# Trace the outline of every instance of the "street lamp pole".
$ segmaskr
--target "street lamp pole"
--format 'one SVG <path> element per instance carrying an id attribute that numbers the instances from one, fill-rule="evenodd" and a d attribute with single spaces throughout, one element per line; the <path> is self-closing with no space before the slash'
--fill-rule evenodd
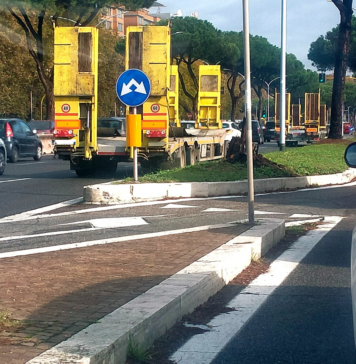
<path id="1" fill-rule="evenodd" d="M 280 150 L 283 151 L 285 150 L 285 135 L 286 113 L 286 19 L 287 15 L 286 8 L 287 4 L 286 0 L 282 0 L 282 14 L 281 47 L 281 60 L 280 93 L 280 137 L 279 141 L 280 145 Z"/>
<path id="2" fill-rule="evenodd" d="M 272 80 L 271 80 L 268 84 L 266 80 L 265 82 L 267 86 L 267 105 L 268 103 L 267 108 L 267 121 L 269 121 L 270 116 L 269 103 L 269 99 L 270 95 L 269 94 L 270 84 L 274 81 L 280 78 L 280 77 L 281 76 L 277 77 Z"/>
<path id="3" fill-rule="evenodd" d="M 244 45 L 245 89 L 245 94 L 246 118 L 245 116 L 246 124 L 246 136 L 247 151 L 248 197 L 248 211 L 249 223 L 252 224 L 254 223 L 254 191 L 253 162 L 252 139 L 252 132 L 251 109 L 251 83 L 250 60 L 250 46 L 249 37 L 250 33 L 249 28 L 249 4 L 248 0 L 243 0 L 243 25 Z"/>

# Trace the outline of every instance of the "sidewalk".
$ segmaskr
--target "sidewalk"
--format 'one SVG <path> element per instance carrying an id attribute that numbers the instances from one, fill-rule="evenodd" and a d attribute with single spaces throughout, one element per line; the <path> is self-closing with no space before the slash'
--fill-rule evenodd
<path id="1" fill-rule="evenodd" d="M 231 279 L 249 265 L 251 259 L 263 254 L 284 236 L 284 221 L 272 220 L 260 220 L 260 225 L 252 227 L 242 224 L 235 224 L 230 227 L 125 242 L 72 250 L 2 259 L 0 267 L 0 311 L 8 311 L 14 319 L 25 320 L 26 325 L 15 332 L 0 332 L 0 363 L 7 364 L 34 363 L 124 363 L 127 346 L 131 339 L 144 347 L 148 346 L 184 315 L 205 301 Z"/>

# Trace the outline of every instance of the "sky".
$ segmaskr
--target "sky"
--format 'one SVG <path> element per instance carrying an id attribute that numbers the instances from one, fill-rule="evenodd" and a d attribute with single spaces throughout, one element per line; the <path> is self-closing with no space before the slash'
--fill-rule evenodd
<path id="1" fill-rule="evenodd" d="M 287 0 L 287 53 L 292 53 L 304 64 L 307 69 L 316 70 L 308 59 L 307 56 L 311 43 L 317 39 L 320 35 L 324 35 L 339 24 L 340 20 L 340 14 L 337 8 L 331 1 L 325 0 Z M 214 0 L 182 0 L 178 1 L 174 0 L 162 0 L 158 2 L 166 6 L 160 8 L 160 13 L 168 13 L 175 14 L 180 9 L 184 16 L 188 16 L 198 11 L 198 18 L 204 20 L 211 22 L 217 29 L 224 31 L 239 31 L 243 30 L 243 9 L 242 0 L 221 0 L 218 2 Z M 282 0 L 248 0 L 250 32 L 251 34 L 265 37 L 271 44 L 281 47 L 281 8 Z M 151 12 L 157 9 L 152 7 Z"/>

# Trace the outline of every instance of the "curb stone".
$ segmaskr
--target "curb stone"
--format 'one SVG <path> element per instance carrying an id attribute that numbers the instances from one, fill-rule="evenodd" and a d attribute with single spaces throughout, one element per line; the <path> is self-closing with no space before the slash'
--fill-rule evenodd
<path id="1" fill-rule="evenodd" d="M 131 301 L 117 309 L 97 322 L 26 363 L 29 364 L 124 364 L 129 343 L 136 345 L 144 350 L 150 347 L 156 339 L 162 335 L 186 314 L 191 312 L 217 292 L 250 264 L 252 259 L 258 259 L 283 238 L 285 233 L 285 225 L 284 220 L 274 219 L 260 219 L 255 226 L 226 243 Z"/>
<path id="2" fill-rule="evenodd" d="M 111 204 L 139 202 L 170 198 L 216 197 L 220 196 L 239 195 L 248 193 L 248 180 L 243 181 L 221 182 L 204 182 L 182 183 L 154 183 L 132 184 L 114 184 L 110 183 L 93 185 L 84 187 L 83 196 L 85 202 L 92 203 Z M 311 186 L 318 186 L 335 185 L 347 183 L 353 180 L 356 176 L 356 169 L 348 169 L 345 172 L 331 175 L 279 178 L 262 179 L 254 180 L 254 187 L 255 193 L 271 192 L 283 190 L 305 188 Z"/>

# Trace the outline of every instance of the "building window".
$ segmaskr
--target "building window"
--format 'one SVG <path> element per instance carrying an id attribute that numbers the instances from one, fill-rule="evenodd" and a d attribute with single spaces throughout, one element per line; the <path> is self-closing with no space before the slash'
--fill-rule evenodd
<path id="1" fill-rule="evenodd" d="M 109 7 L 107 11 L 107 15 L 110 16 L 112 15 L 112 8 Z"/>
<path id="2" fill-rule="evenodd" d="M 118 29 L 121 33 L 123 30 L 123 24 L 122 23 L 118 23 Z"/>
<path id="3" fill-rule="evenodd" d="M 106 29 L 112 29 L 112 22 L 110 21 L 106 21 Z"/>
<path id="4" fill-rule="evenodd" d="M 117 12 L 118 17 L 121 18 L 122 18 L 123 12 L 122 14 L 122 10 L 118 9 Z"/>
<path id="5" fill-rule="evenodd" d="M 138 24 L 141 25 L 143 24 L 143 19 L 140 17 L 138 17 Z"/>

